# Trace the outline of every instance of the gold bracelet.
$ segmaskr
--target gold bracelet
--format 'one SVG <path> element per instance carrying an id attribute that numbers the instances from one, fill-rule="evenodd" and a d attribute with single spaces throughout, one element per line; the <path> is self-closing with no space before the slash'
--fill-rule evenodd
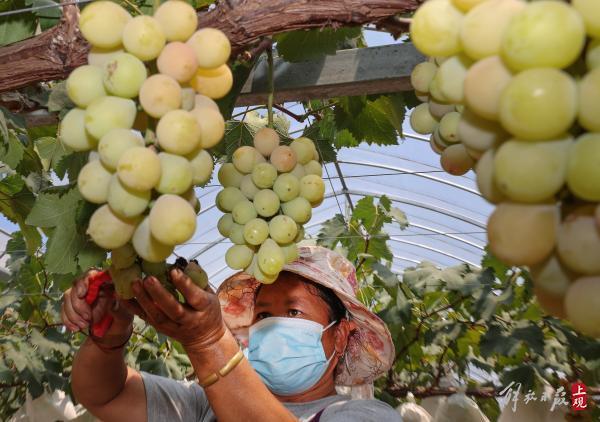
<path id="1" fill-rule="evenodd" d="M 201 381 L 199 383 L 201 387 L 205 388 L 216 383 L 219 379 L 224 377 L 230 373 L 242 360 L 244 356 L 243 351 L 240 349 L 223 367 L 216 372 L 208 376 Z"/>

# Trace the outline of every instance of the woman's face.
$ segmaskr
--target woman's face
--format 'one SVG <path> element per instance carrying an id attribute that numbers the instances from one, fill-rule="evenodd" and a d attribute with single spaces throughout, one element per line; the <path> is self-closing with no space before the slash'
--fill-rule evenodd
<path id="1" fill-rule="evenodd" d="M 281 317 L 307 319 L 318 323 L 325 327 L 331 322 L 329 318 L 329 307 L 310 284 L 305 283 L 302 278 L 291 273 L 281 273 L 276 283 L 261 286 L 255 302 L 253 324 L 267 317 Z M 333 327 L 323 333 L 322 341 L 325 353 L 327 357 L 331 356 L 335 348 L 335 331 Z"/>

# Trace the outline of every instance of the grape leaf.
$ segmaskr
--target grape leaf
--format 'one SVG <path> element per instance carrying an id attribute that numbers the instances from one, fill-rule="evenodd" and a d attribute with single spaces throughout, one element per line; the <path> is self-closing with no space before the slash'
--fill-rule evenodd
<path id="1" fill-rule="evenodd" d="M 81 249 L 77 257 L 77 260 L 81 271 L 84 271 L 91 267 L 99 266 L 106 257 L 106 251 L 98 246 L 94 243 L 88 240 Z"/>
<path id="2" fill-rule="evenodd" d="M 41 29 L 44 30 L 48 29 L 56 25 L 61 16 L 61 12 L 60 7 L 50 7 L 33 12 L 38 18 Z M 25 0 L 25 3 L 29 6 L 37 7 L 42 6 L 52 6 L 54 5 L 59 6 L 59 3 L 51 0 Z"/>
<path id="3" fill-rule="evenodd" d="M 332 249 L 336 246 L 339 241 L 340 236 L 343 236 L 347 234 L 347 225 L 342 215 L 337 213 L 334 217 L 324 222 L 321 227 L 317 237 L 317 243 L 325 247 Z"/>
<path id="4" fill-rule="evenodd" d="M 70 182 L 75 182 L 81 169 L 88 161 L 88 157 L 89 153 L 85 152 L 73 152 L 63 156 L 57 163 L 54 168 L 56 175 L 62 180 L 67 174 Z"/>
<path id="5" fill-rule="evenodd" d="M 35 143 L 39 155 L 42 160 L 47 160 L 47 165 L 46 170 L 55 168 L 55 167 L 63 158 L 66 155 L 70 152 L 65 145 L 60 142 L 57 138 L 51 137 L 44 137 L 36 139 Z"/>
<path id="6" fill-rule="evenodd" d="M 369 144 L 374 143 L 380 145 L 396 145 L 398 133 L 394 125 L 390 119 L 390 117 L 395 111 L 392 112 L 392 107 L 387 97 L 381 97 L 374 101 L 367 101 L 366 105 L 354 121 L 352 127 L 355 132 L 355 136 Z M 361 133 L 363 136 L 356 136 Z"/>
<path id="7" fill-rule="evenodd" d="M 49 96 L 47 105 L 48 111 L 53 112 L 58 112 L 75 107 L 74 103 L 70 100 L 67 94 L 66 87 L 66 82 L 63 81 L 55 84 L 52 88 L 51 92 Z"/>
<path id="8" fill-rule="evenodd" d="M 49 339 L 48 337 L 41 334 L 39 330 L 33 329 L 31 332 L 31 336 L 30 340 L 33 345 L 37 346 L 42 355 L 49 356 L 56 351 L 65 357 L 70 351 L 70 346 L 66 343 Z"/>
<path id="9" fill-rule="evenodd" d="M 277 51 L 281 57 L 290 62 L 297 62 L 314 59 L 324 55 L 330 55 L 335 54 L 337 50 L 344 47 L 354 40 L 360 37 L 362 33 L 360 27 L 336 29 L 328 28 L 308 30 L 302 30 L 289 32 L 275 36 L 274 38 L 277 43 Z"/>
<path id="10" fill-rule="evenodd" d="M 30 13 L 22 13 L 3 17 L 0 17 L 0 46 L 2 46 L 19 41 L 34 35 L 36 27 L 36 19 L 34 14 Z M 23 9 L 25 5 L 22 0 L 12 1 L 13 9 Z"/>
<path id="11" fill-rule="evenodd" d="M 61 195 L 54 193 L 44 193 L 39 195 L 36 202 L 26 220 L 26 223 L 32 225 L 40 227 L 54 227 L 67 224 L 73 221 L 77 209 L 83 202 L 83 198 L 76 187 Z"/>
<path id="12" fill-rule="evenodd" d="M 64 274 L 73 274 L 77 273 L 77 257 L 82 245 L 82 237 L 78 234 L 76 226 L 72 218 L 71 222 L 65 221 L 56 227 L 49 239 L 45 256 L 46 265 L 46 269 L 49 273 Z"/>
<path id="13" fill-rule="evenodd" d="M 7 139 L 0 148 L 0 161 L 4 163 L 12 169 L 16 169 L 23 158 L 25 151 L 25 147 L 19 139 L 12 130 L 11 130 Z"/>

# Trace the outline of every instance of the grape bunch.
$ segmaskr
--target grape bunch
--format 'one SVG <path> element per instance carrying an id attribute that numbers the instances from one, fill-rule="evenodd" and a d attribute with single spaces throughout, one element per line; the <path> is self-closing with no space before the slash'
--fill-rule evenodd
<path id="1" fill-rule="evenodd" d="M 257 131 L 254 137 L 254 146 L 241 146 L 233 153 L 231 162 L 224 163 L 219 170 L 218 179 L 223 188 L 217 195 L 216 205 L 224 214 L 218 222 L 218 231 L 234 243 L 228 250 L 225 257 L 227 265 L 232 269 L 244 270 L 263 283 L 273 283 L 285 264 L 294 261 L 298 256 L 297 243 L 304 238 L 303 225 L 310 220 L 313 208 L 321 204 L 324 197 L 325 187 L 322 177 L 322 168 L 314 141 L 304 137 L 293 140 L 290 145 L 282 145 L 278 134 L 274 129 L 266 127 Z"/>
<path id="2" fill-rule="evenodd" d="M 232 87 L 232 74 L 227 64 L 231 50 L 229 39 L 219 30 L 208 28 L 197 30 L 198 20 L 194 8 L 185 1 L 168 0 L 157 8 L 153 16 L 142 15 L 133 17 L 122 7 L 110 1 L 97 1 L 84 8 L 78 21 L 81 32 L 91 46 L 87 64 L 74 69 L 66 81 L 67 94 L 76 106 L 65 115 L 59 126 L 59 140 L 74 151 L 92 151 L 78 178 L 78 189 L 86 200 L 99 206 L 90 218 L 87 233 L 98 246 L 111 251 L 111 272 L 119 290 L 123 293 L 130 288 L 116 280 L 132 280 L 142 273 L 157 275 L 166 273 L 165 261 L 172 253 L 176 245 L 186 242 L 194 235 L 200 204 L 194 192 L 194 186 L 201 186 L 210 179 L 213 169 L 213 159 L 208 150 L 220 142 L 224 134 L 225 122 L 214 100 L 224 97 Z"/>
<path id="3" fill-rule="evenodd" d="M 422 103 L 411 113 L 411 124 L 416 133 L 431 134 L 431 146 L 441 157 L 442 169 L 459 176 L 474 167 L 481 196 L 497 206 L 487 224 L 489 246 L 493 254 L 509 265 L 529 267 L 538 301 L 549 313 L 569 320 L 579 331 L 600 338 L 600 165 L 600 2 L 596 0 L 549 1 L 495 0 L 429 0 L 416 11 L 411 24 L 411 39 L 420 51 L 431 58 L 415 67 L 410 79 Z"/>

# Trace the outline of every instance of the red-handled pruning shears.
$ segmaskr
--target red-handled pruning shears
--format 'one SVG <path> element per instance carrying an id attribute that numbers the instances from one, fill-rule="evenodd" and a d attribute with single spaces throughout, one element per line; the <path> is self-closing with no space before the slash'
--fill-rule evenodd
<path id="1" fill-rule="evenodd" d="M 85 298 L 86 303 L 91 306 L 95 303 L 98 298 L 102 286 L 107 283 L 112 283 L 112 280 L 108 271 L 101 271 L 89 277 L 88 289 Z M 103 337 L 110 327 L 113 321 L 113 316 L 108 312 L 101 320 L 93 324 L 90 330 L 91 334 L 96 337 Z"/>

